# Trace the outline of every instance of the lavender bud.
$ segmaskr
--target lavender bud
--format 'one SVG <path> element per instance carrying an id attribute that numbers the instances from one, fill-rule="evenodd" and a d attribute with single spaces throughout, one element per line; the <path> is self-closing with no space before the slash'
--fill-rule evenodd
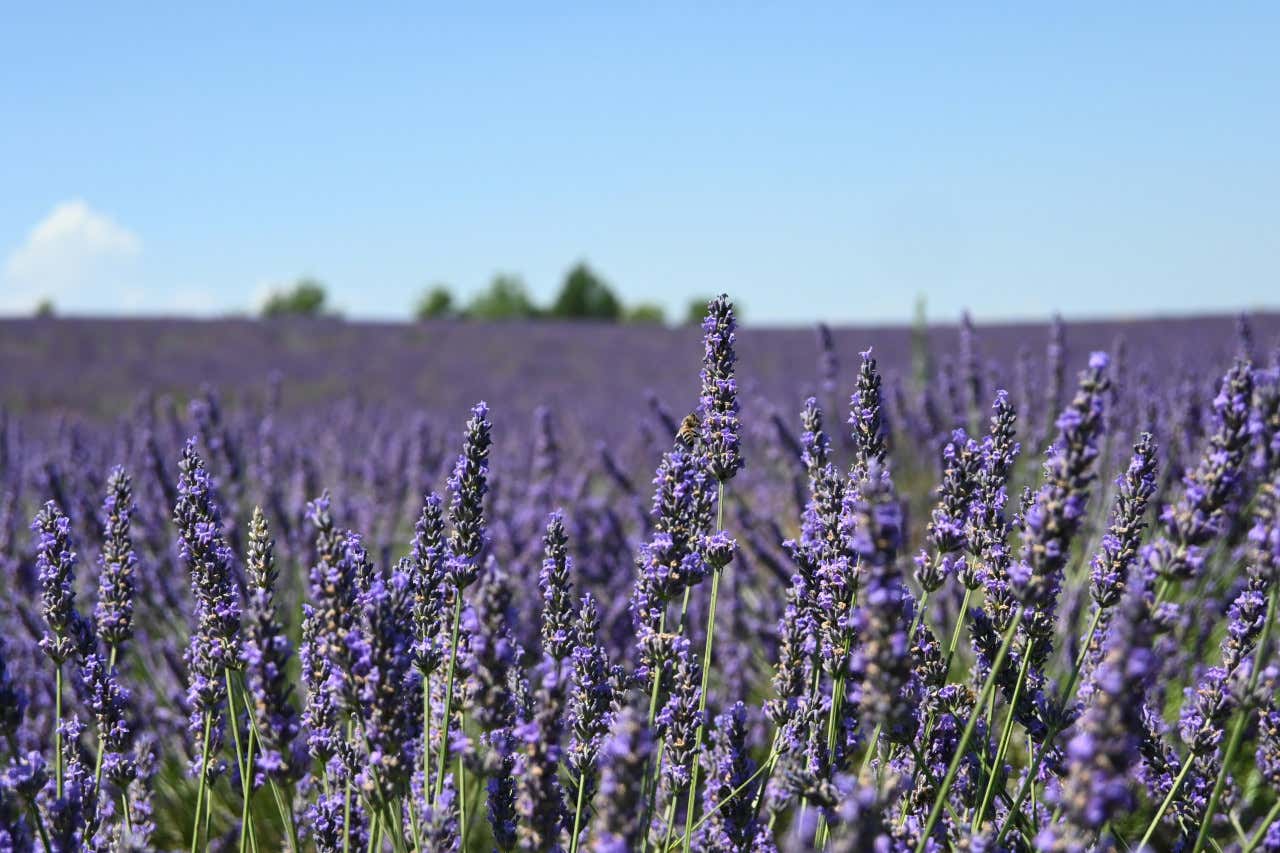
<path id="1" fill-rule="evenodd" d="M 707 315 L 702 325 L 704 336 L 704 355 L 701 376 L 702 386 L 700 399 L 702 444 L 709 459 L 709 470 L 713 477 L 721 482 L 729 481 L 743 465 L 740 447 L 740 432 L 739 407 L 734 369 L 736 358 L 734 349 L 736 324 L 732 304 L 726 295 L 721 294 L 708 304 Z"/>
<path id="2" fill-rule="evenodd" d="M 458 458 L 448 482 L 450 494 L 450 518 L 453 528 L 449 538 L 449 571 L 455 586 L 460 590 L 470 586 L 478 576 L 478 559 L 486 543 L 484 520 L 484 502 L 488 489 L 488 462 L 491 439 L 487 404 L 482 401 L 471 409 L 472 416 L 467 422 L 463 450 Z"/>
<path id="3" fill-rule="evenodd" d="M 100 570 L 98 584 L 98 601 L 94 612 L 98 637 L 105 645 L 117 647 L 125 643 L 132 636 L 136 565 L 137 559 L 132 545 L 130 528 L 132 516 L 135 510 L 131 479 L 122 467 L 112 469 L 108 482 L 108 494 L 103 504 L 102 521 L 105 534 L 100 559 Z"/>

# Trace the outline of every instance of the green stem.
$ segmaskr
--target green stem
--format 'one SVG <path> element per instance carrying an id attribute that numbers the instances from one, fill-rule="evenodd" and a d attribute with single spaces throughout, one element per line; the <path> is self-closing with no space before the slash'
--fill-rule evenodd
<path id="1" fill-rule="evenodd" d="M 695 831 L 753 783 L 770 763 L 766 761 L 759 767 L 742 783 L 733 790 L 713 808 L 701 816 L 686 832 Z M 668 851 L 677 846 L 685 845 L 689 840 L 687 833 L 670 846 L 664 845 L 664 851 Z M 674 810 L 674 798 L 670 808 Z"/>
<path id="2" fill-rule="evenodd" d="M 1242 853 L 1252 853 L 1262 842 L 1268 829 L 1274 820 L 1280 816 L 1280 800 L 1277 800 L 1261 823 L 1258 829 L 1249 840 Z"/>
<path id="3" fill-rule="evenodd" d="M 127 790 L 121 790 L 120 794 L 122 807 L 122 812 L 121 814 L 124 827 L 127 835 L 131 836 L 133 831 L 130 813 L 130 808 Z"/>
<path id="4" fill-rule="evenodd" d="M 1029 794 L 1034 795 L 1034 781 L 1041 765 L 1056 737 L 1061 731 L 1062 725 L 1056 724 L 1051 727 L 1040 749 L 1034 751 L 1032 762 L 1009 811 L 1002 822 L 994 843 L 998 847 L 1011 825 L 1015 814 L 1020 814 L 1021 806 Z M 1064 708 L 1074 689 L 1089 651 L 1093 636 L 1097 630 L 1103 614 L 1102 608 L 1095 608 L 1086 636 L 1086 640 L 1076 660 L 1058 700 L 1058 708 Z"/>
<path id="5" fill-rule="evenodd" d="M 585 785 L 585 769 L 579 771 L 573 827 L 573 833 L 571 838 L 570 853 L 577 853 L 581 828 L 581 819 L 583 814 Z"/>
<path id="6" fill-rule="evenodd" d="M 95 783 L 95 790 L 100 790 L 101 782 L 105 743 L 99 738 L 95 763 L 95 771 L 94 775 Z M 114 643 L 110 644 L 108 667 L 107 665 L 107 676 L 109 677 L 115 666 L 117 654 L 117 646 Z"/>
<path id="7" fill-rule="evenodd" d="M 63 681 L 62 665 L 58 664 L 56 669 L 55 688 L 55 716 L 54 720 L 55 752 L 56 756 L 55 769 L 56 795 L 60 800 L 63 795 L 63 741 L 61 728 Z"/>
<path id="8" fill-rule="evenodd" d="M 922 853 L 928 845 L 928 841 L 944 807 L 949 790 L 955 779 L 980 715 L 980 709 L 986 702 L 995 685 L 998 674 L 1003 665 L 1020 619 L 1020 612 L 1007 628 L 999 651 L 984 682 L 982 689 L 969 716 L 966 725 L 930 811 L 916 848 L 916 853 Z"/>
<path id="9" fill-rule="evenodd" d="M 247 849 L 250 839 L 254 836 L 252 824 L 252 814 L 250 806 L 252 788 L 251 743 L 247 750 L 242 749 L 239 727 L 238 704 L 235 700 L 235 692 L 230 668 L 224 666 L 224 677 L 227 693 L 229 722 L 233 735 L 233 740 L 236 752 L 237 766 L 241 777 L 242 799 L 242 818 L 240 832 L 239 848 L 242 853 Z"/>
<path id="10" fill-rule="evenodd" d="M 195 816 L 192 830 L 191 853 L 195 853 L 199 848 L 201 833 L 200 829 L 207 782 L 207 773 L 208 751 L 212 719 L 210 713 L 206 710 L 203 714 L 203 731 L 199 772 L 200 776 L 199 780 L 197 798 L 194 811 Z"/>
<path id="11" fill-rule="evenodd" d="M 645 802 L 644 825 L 649 826 L 656 803 L 658 779 L 665 753 L 665 737 L 659 739 L 658 746 L 652 768 L 642 781 L 642 792 Z M 658 665 L 653 667 L 648 713 L 648 728 L 653 730 L 660 690 L 662 667 Z M 663 634 L 665 630 L 666 610 L 665 604 L 659 620 L 658 635 Z M 647 835 L 643 844 L 647 850 L 648 842 Z"/>
<path id="12" fill-rule="evenodd" d="M 422 755 L 423 791 L 431 791 L 430 766 L 430 752 L 431 718 L 430 699 L 431 679 L 428 674 L 423 680 L 423 728 L 424 729 Z"/>
<path id="13" fill-rule="evenodd" d="M 701 682 L 701 693 L 699 699 L 699 724 L 696 731 L 693 755 L 700 755 L 705 729 L 705 714 L 713 645 L 719 586 L 721 571 L 717 569 L 712 572 L 711 594 L 706 631 Z M 684 853 L 689 853 L 698 786 L 699 762 L 695 760 L 692 768 L 687 805 L 685 836 L 683 847 Z M 724 481 L 719 481 L 717 487 L 717 515 L 716 532 L 723 530 L 724 497 Z"/>
<path id="14" fill-rule="evenodd" d="M 286 798 L 283 794 L 275 779 L 268 775 L 267 779 L 277 805 L 277 808 L 286 832 L 289 849 L 294 853 L 298 853 L 300 846 L 292 808 L 292 797 Z M 258 728 L 257 721 L 251 711 L 253 701 L 246 686 L 242 680 L 241 685 L 241 698 L 246 709 L 251 731 L 251 736 L 259 743 L 263 742 L 261 731 Z"/>
<path id="15" fill-rule="evenodd" d="M 1162 817 L 1175 798 L 1194 760 L 1194 754 L 1188 754 L 1171 788 L 1147 827 L 1137 849 L 1145 849 Z"/>
<path id="16" fill-rule="evenodd" d="M 1035 640 L 1031 640 L 1025 652 L 1017 681 L 1014 689 L 995 758 L 993 762 L 987 786 L 971 825 L 975 831 L 980 827 L 987 808 L 991 802 L 1012 735 L 1014 718 L 1018 700 L 1028 672 L 1028 667 Z"/>
<path id="17" fill-rule="evenodd" d="M 958 647 L 960 635 L 963 629 L 966 615 L 971 603 L 974 590 L 966 586 L 965 593 L 949 643 L 944 662 L 944 673 L 943 682 L 945 683 L 949 680 L 950 670 L 956 650 Z"/>
<path id="18" fill-rule="evenodd" d="M 464 793 L 465 771 L 463 757 L 460 753 L 457 757 L 458 795 L 460 814 L 460 819 L 459 823 L 461 839 L 461 850 L 465 851 L 467 847 L 468 824 L 466 808 L 466 799 Z"/>
<path id="19" fill-rule="evenodd" d="M 38 807 L 33 800 L 28 803 L 29 809 L 46 853 L 51 853 L 52 847 L 50 840 Z"/>
<path id="20" fill-rule="evenodd" d="M 449 732 L 451 721 L 454 676 L 458 647 L 458 639 L 462 605 L 462 589 L 455 587 L 454 594 L 454 610 L 451 635 L 451 649 L 447 673 L 445 700 L 441 734 L 441 744 L 438 754 L 437 777 L 435 781 L 434 800 L 438 800 L 442 793 L 445 770 L 449 749 Z M 462 802 L 461 777 L 457 781 L 460 800 Z"/>
<path id="21" fill-rule="evenodd" d="M 1250 714 L 1250 709 L 1244 708 L 1237 712 L 1235 724 L 1204 814 L 1192 853 L 1200 853 L 1208 837 L 1217 805 L 1225 785 L 1228 773 L 1243 740 L 1245 730 Z M 1277 592 L 1280 588 L 1274 584 L 1269 597 L 1263 632 L 1255 651 L 1246 696 L 1251 696 L 1256 688 L 1262 667 L 1261 662 L 1266 652 L 1277 603 Z"/>

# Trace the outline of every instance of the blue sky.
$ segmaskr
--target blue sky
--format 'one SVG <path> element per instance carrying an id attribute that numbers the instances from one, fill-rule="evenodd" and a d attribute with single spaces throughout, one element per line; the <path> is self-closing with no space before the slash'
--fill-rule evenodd
<path id="1" fill-rule="evenodd" d="M 586 258 L 630 301 L 656 300 L 676 311 L 690 295 L 728 290 L 755 322 L 876 322 L 908 319 L 917 294 L 926 294 L 932 316 L 950 319 L 967 305 L 978 318 L 1125 315 L 1280 306 L 1280 5 L 1062 4 L 859 6 L 656 4 L 623 12 L 600 5 L 492 4 L 469 11 L 408 5 L 367 14 L 311 3 L 215 8 L 25 4 L 7 10 L 0 42 L 0 313 L 24 312 L 46 294 L 65 312 L 217 313 L 250 308 L 272 287 L 305 273 L 322 278 L 339 306 L 354 317 L 405 318 L 417 291 L 438 280 L 467 295 L 501 271 L 521 274 L 535 295 L 547 299 L 572 263 Z"/>

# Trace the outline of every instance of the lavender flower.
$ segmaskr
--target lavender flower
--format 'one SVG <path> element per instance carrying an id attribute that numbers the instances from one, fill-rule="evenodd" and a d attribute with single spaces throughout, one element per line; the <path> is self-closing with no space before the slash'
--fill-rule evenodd
<path id="1" fill-rule="evenodd" d="M 1001 390 L 996 393 L 988 434 L 982 443 L 982 464 L 977 474 L 966 525 L 966 542 L 971 560 L 959 569 L 959 577 L 967 588 L 974 589 L 984 582 L 989 585 L 1003 581 L 1009 557 L 1007 542 L 1007 523 L 1004 512 L 1007 501 L 1007 489 L 1010 475 L 1020 449 L 1015 437 L 1016 414 L 1005 391 Z"/>
<path id="2" fill-rule="evenodd" d="M 855 469 L 863 470 L 873 462 L 883 462 L 888 448 L 888 431 L 883 411 L 881 393 L 881 379 L 877 369 L 877 363 L 869 349 L 861 353 L 862 360 L 856 392 L 851 399 L 849 423 L 852 427 L 855 446 Z M 855 480 L 861 474 L 854 473 Z"/>
<path id="3" fill-rule="evenodd" d="M 573 623 L 571 574 L 573 568 L 572 561 L 567 552 L 567 537 L 564 528 L 562 515 L 558 511 L 549 517 L 544 538 L 544 557 L 539 582 L 543 598 L 542 625 L 543 651 L 559 663 L 569 657 L 573 649 Z"/>
<path id="4" fill-rule="evenodd" d="M 815 397 L 808 397 L 805 402 L 801 414 L 801 420 L 803 431 L 801 436 L 802 452 L 802 462 L 812 483 L 818 472 L 828 463 L 830 454 L 830 439 L 823 430 L 823 417 L 822 410 Z"/>
<path id="5" fill-rule="evenodd" d="M 352 551 L 346 547 L 346 539 L 336 532 L 330 510 L 330 501 L 327 493 L 308 505 L 308 515 L 316 531 L 315 541 L 317 561 L 309 573 L 309 602 L 303 606 L 302 641 L 299 654 L 303 682 L 306 688 L 303 723 L 307 731 L 307 746 L 311 755 L 323 762 L 331 758 L 339 748 L 342 738 L 338 731 L 338 708 L 330 681 L 336 677 L 335 655 L 345 646 L 346 635 L 352 628 L 358 592 L 355 567 L 351 561 Z"/>
<path id="6" fill-rule="evenodd" d="M 1091 701 L 1066 748 L 1067 771 L 1057 799 L 1065 820 L 1054 828 L 1053 849 L 1082 850 L 1097 842 L 1106 824 L 1132 811 L 1137 804 L 1136 787 L 1132 769 L 1138 764 L 1144 731 L 1142 712 L 1148 687 L 1157 670 L 1152 645 L 1155 626 L 1150 616 L 1149 592 L 1139 586 L 1130 591 L 1117 618 L 1112 621 L 1103 657 L 1092 675 Z"/>
<path id="7" fill-rule="evenodd" d="M 113 468 L 108 481 L 108 494 L 103 504 L 102 521 L 105 533 L 100 559 L 100 569 L 98 583 L 98 599 L 94 614 L 98 637 L 106 645 L 114 650 L 129 640 L 132 635 L 136 568 L 137 560 L 131 539 L 131 519 L 135 510 L 131 479 L 122 467 Z"/>
<path id="8" fill-rule="evenodd" d="M 889 475 L 873 459 L 848 508 L 851 541 L 865 582 L 862 603 L 852 622 L 853 634 L 861 640 L 852 667 L 863 676 L 861 703 L 864 719 L 873 726 L 881 726 L 891 743 L 909 743 L 915 734 L 919 687 L 911 667 L 909 627 L 914 614 L 897 563 L 897 553 L 902 544 L 903 526 L 901 505 Z"/>
<path id="9" fill-rule="evenodd" d="M 32 529 L 37 535 L 37 565 L 41 589 L 41 611 L 46 627 L 39 646 L 56 665 L 60 666 L 74 655 L 80 654 L 86 643 L 86 625 L 75 607 L 75 568 L 77 556 L 70 543 L 70 522 L 55 503 L 50 501 L 43 506 L 32 524 Z"/>
<path id="10" fill-rule="evenodd" d="M 464 611 L 462 624 L 467 642 L 464 666 L 468 674 L 464 687 L 463 698 L 468 710 L 484 731 L 490 732 L 513 724 L 516 714 L 516 698 L 512 688 L 512 675 L 522 655 L 522 651 L 512 633 L 513 616 L 512 593 L 509 576 L 496 560 L 490 557 L 479 587 L 475 607 Z"/>
<path id="11" fill-rule="evenodd" d="M 179 554 L 188 565 L 195 604 L 196 626 L 191 636 L 185 658 L 188 670 L 187 702 L 191 712 L 189 730 L 195 742 L 204 746 L 192 771 L 213 775 L 219 765 L 215 758 L 221 730 L 225 693 L 224 674 L 229 669 L 239 668 L 241 661 L 241 618 L 239 596 L 233 580 L 232 553 L 222 534 L 221 517 L 213 493 L 213 481 L 196 450 L 193 438 L 185 446 L 180 464 L 179 497 L 173 514 L 179 537 Z"/>
<path id="12" fill-rule="evenodd" d="M 249 540 L 246 558 L 247 602 L 245 611 L 243 655 L 246 685 L 253 702 L 251 710 L 259 746 L 255 766 L 268 776 L 278 781 L 299 778 L 306 769 L 303 756 L 297 748 L 296 740 L 301 728 L 298 713 L 292 702 L 292 687 L 287 676 L 293 649 L 279 618 L 275 598 L 278 576 L 274 555 L 274 542 L 270 537 L 265 516 L 260 507 L 255 507 L 249 527 Z"/>
<path id="13" fill-rule="evenodd" d="M 448 540 L 449 550 L 448 567 L 455 586 L 460 590 L 470 586 L 478 576 L 478 559 L 485 546 L 484 502 L 488 489 L 488 460 L 491 441 L 487 404 L 482 401 L 472 408 L 471 417 L 467 422 L 463 450 L 458 458 L 448 482 L 450 493 L 450 520 L 453 527 Z"/>
<path id="14" fill-rule="evenodd" d="M 671 689 L 666 703 L 655 718 L 656 730 L 664 745 L 664 759 L 660 769 L 664 788 L 662 802 L 671 802 L 685 791 L 691 780 L 694 761 L 698 758 L 696 751 L 696 737 L 704 715 L 699 709 L 701 694 L 701 668 L 686 638 L 680 637 L 673 643 L 673 656 L 674 662 Z"/>
<path id="15" fill-rule="evenodd" d="M 640 848 L 645 834 L 643 816 L 642 781 L 651 756 L 653 744 L 648 730 L 637 713 L 628 708 L 616 717 L 610 734 L 601 747 L 600 782 L 590 834 L 590 849 L 596 853 L 626 853 Z"/>
<path id="16" fill-rule="evenodd" d="M 942 452 L 943 468 L 942 478 L 936 492 L 936 500 L 926 531 L 926 548 L 922 548 L 915 560 L 917 580 L 926 592 L 933 592 L 940 588 L 947 577 L 960 572 L 957 562 L 963 563 L 962 553 L 967 545 L 966 522 L 982 459 L 979 447 L 962 429 L 957 429 Z"/>
<path id="17" fill-rule="evenodd" d="M 1124 592 L 1124 579 L 1136 559 L 1140 540 L 1146 526 L 1145 520 L 1148 503 L 1156 489 L 1156 445 L 1151 433 L 1143 433 L 1134 447 L 1133 456 L 1126 471 L 1117 481 L 1118 489 L 1108 529 L 1102 540 L 1101 549 L 1092 560 L 1090 593 L 1098 607 L 1105 609 L 1117 604 Z"/>
<path id="18" fill-rule="evenodd" d="M 417 742 L 421 717 L 416 699 L 421 695 L 413 665 L 412 595 L 408 577 L 399 571 L 386 578 L 374 575 L 368 588 L 358 596 L 359 621 L 346 633 L 340 654 L 344 678 L 344 702 L 358 724 L 362 749 L 356 781 L 362 789 L 375 794 L 382 803 L 399 797 L 407 787 L 413 768 L 411 745 Z"/>
<path id="19" fill-rule="evenodd" d="M 1249 407 L 1253 386 L 1251 369 L 1246 363 L 1238 362 L 1224 378 L 1213 405 L 1217 425 L 1197 466 L 1183 477 L 1184 492 L 1179 500 L 1163 509 L 1160 517 L 1167 536 L 1157 541 L 1152 563 L 1158 573 L 1172 581 L 1197 577 L 1203 569 L 1206 548 L 1219 531 L 1224 510 L 1238 485 L 1249 441 L 1248 429 Z"/>
<path id="20" fill-rule="evenodd" d="M 116 672 L 100 654 L 93 652 L 86 657 L 82 674 L 88 693 L 88 705 L 96 721 L 96 730 L 101 752 L 101 773 L 121 788 L 127 787 L 137 774 L 133 758 L 133 735 L 124 715 L 129 699 L 129 692 L 120 685 Z"/>
<path id="21" fill-rule="evenodd" d="M 740 446 L 739 408 L 734 368 L 736 357 L 734 349 L 736 324 L 732 304 L 726 295 L 721 294 L 708 304 L 707 315 L 702 325 L 704 336 L 704 355 L 701 375 L 702 387 L 699 407 L 702 416 L 701 438 L 708 460 L 708 469 L 714 478 L 723 483 L 733 478 L 743 465 Z"/>
<path id="22" fill-rule="evenodd" d="M 703 813 L 708 816 L 697 831 L 694 842 L 698 850 L 728 853 L 744 850 L 755 835 L 753 815 L 754 794 L 750 788 L 731 797 L 752 778 L 756 766 L 747 753 L 746 740 L 746 708 L 741 702 L 717 717 L 710 733 L 709 750 L 705 755 L 706 785 L 703 795 Z"/>
<path id="23" fill-rule="evenodd" d="M 609 730 L 616 697 L 606 652 L 597 639 L 600 617 L 595 600 L 588 594 L 583 600 L 575 626 L 575 642 L 572 658 L 573 677 L 567 713 L 571 734 L 565 762 L 572 778 L 577 780 L 580 790 L 570 791 L 579 803 L 589 803 L 594 795 L 597 775 L 596 760 L 601 742 Z"/>
<path id="24" fill-rule="evenodd" d="M 441 665 L 445 653 L 444 616 L 450 593 L 446 563 L 447 548 L 444 536 L 443 504 L 439 496 L 431 492 L 426 498 L 416 525 L 410 556 L 403 568 L 409 575 L 414 598 L 413 616 L 416 641 L 414 648 L 416 666 L 424 679 L 434 673 Z"/>
<path id="25" fill-rule="evenodd" d="M 1057 600 L 1072 540 L 1084 519 L 1085 506 L 1096 474 L 1097 442 L 1103 427 L 1102 419 L 1105 397 L 1110 385 L 1103 374 L 1109 363 L 1106 354 L 1094 353 L 1090 358 L 1088 369 L 1081 374 L 1079 388 L 1073 401 L 1057 420 L 1060 435 L 1045 463 L 1043 483 L 1023 517 L 1020 565 L 1016 571 L 1026 609 L 1023 623 L 1031 666 L 1041 668 L 1051 652 L 1056 623 Z"/>

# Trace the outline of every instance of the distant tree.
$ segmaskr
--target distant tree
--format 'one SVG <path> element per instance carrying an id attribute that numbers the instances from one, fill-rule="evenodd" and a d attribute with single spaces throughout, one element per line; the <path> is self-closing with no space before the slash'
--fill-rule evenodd
<path id="1" fill-rule="evenodd" d="M 429 288 L 422 294 L 417 303 L 414 311 L 416 319 L 420 320 L 445 318 L 454 316 L 456 312 L 453 296 L 448 287 L 442 284 L 438 284 Z"/>
<path id="2" fill-rule="evenodd" d="M 926 297 L 922 294 L 917 296 L 911 335 L 913 377 L 917 388 L 922 390 L 927 387 L 933 374 L 932 356 L 929 345 Z"/>
<path id="3" fill-rule="evenodd" d="M 695 297 L 689 301 L 686 312 L 685 319 L 685 323 L 691 325 L 700 326 L 707 314 L 707 307 L 712 298 Z"/>
<path id="4" fill-rule="evenodd" d="M 665 310 L 661 305 L 654 303 L 639 303 L 626 310 L 624 318 L 626 322 L 636 324 L 653 324 L 660 325 L 665 323 Z"/>
<path id="5" fill-rule="evenodd" d="M 44 298 L 39 301 L 34 310 L 34 316 L 38 318 L 49 318 L 54 317 L 56 313 L 54 304 L 52 300 L 48 298 Z"/>
<path id="6" fill-rule="evenodd" d="M 300 278 L 290 290 L 272 292 L 261 309 L 262 317 L 301 316 L 314 317 L 324 314 L 327 297 L 325 286 L 315 278 Z"/>
<path id="7" fill-rule="evenodd" d="M 476 295 L 467 307 L 466 315 L 471 318 L 482 320 L 495 320 L 524 319 L 536 317 L 539 313 L 537 308 L 531 300 L 521 279 L 516 276 L 500 274 L 495 277 L 487 289 Z"/>
<path id="8" fill-rule="evenodd" d="M 567 273 L 561 289 L 550 310 L 550 314 L 555 317 L 575 319 L 590 319 L 616 321 L 622 315 L 622 305 L 611 289 L 587 264 L 580 262 Z"/>

